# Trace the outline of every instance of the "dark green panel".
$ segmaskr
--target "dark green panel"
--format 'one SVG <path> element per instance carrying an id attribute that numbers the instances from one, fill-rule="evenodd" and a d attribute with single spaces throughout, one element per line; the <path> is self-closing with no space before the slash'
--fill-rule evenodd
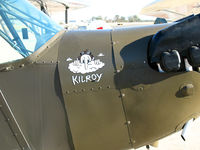
<path id="1" fill-rule="evenodd" d="M 112 53 L 112 48 L 111 41 L 110 32 L 106 31 L 91 31 L 87 32 L 68 32 L 63 39 L 59 51 L 59 71 L 63 93 L 70 125 L 74 145 L 76 150 L 93 150 L 91 149 L 100 150 L 114 150 L 125 149 L 130 148 L 129 141 L 128 131 L 126 126 L 126 122 L 120 96 L 120 92 L 115 88 L 114 79 L 114 75 L 115 71 L 113 62 L 114 60 Z M 96 71 L 88 73 L 83 74 L 79 73 L 74 73 L 69 70 L 69 64 L 76 60 L 80 53 L 86 49 L 90 50 L 95 60 L 98 59 L 106 65 Z M 94 74 L 102 75 L 100 80 L 84 82 L 73 84 L 72 79 L 74 77 L 80 77 L 83 82 L 86 78 L 86 76 L 94 76 Z M 70 61 L 65 61 L 69 58 L 73 59 Z M 101 52 L 104 56 L 98 56 Z"/>
<path id="2" fill-rule="evenodd" d="M 101 90 L 95 89 L 94 91 L 90 91 L 78 93 L 70 94 L 66 96 L 68 100 L 67 105 L 72 134 L 76 150 L 93 150 L 91 149 L 100 150 L 118 150 L 131 147 L 129 145 L 129 141 L 124 117 L 122 112 L 121 101 L 117 91 L 114 89 L 105 89 Z"/>
<path id="3" fill-rule="evenodd" d="M 1 130 L 0 135 L 0 149 L 5 150 L 12 150 L 16 149 L 20 150 L 20 148 L 16 140 L 16 139 L 13 134 L 9 127 L 7 122 L 6 119 L 1 112 L 0 110 L 0 132 Z"/>
<path id="4" fill-rule="evenodd" d="M 160 30 L 162 26 L 155 26 L 155 28 L 147 27 L 134 30 L 129 29 L 125 30 L 117 30 L 113 32 L 113 41 L 119 41 L 114 46 L 116 61 L 118 72 L 115 76 L 115 82 L 116 86 L 121 92 L 123 96 L 123 102 L 124 104 L 131 135 L 134 148 L 150 144 L 155 141 L 181 129 L 186 121 L 199 115 L 200 111 L 199 91 L 200 89 L 198 84 L 200 79 L 200 74 L 197 72 L 161 73 L 151 68 L 148 63 L 148 58 L 147 54 L 149 41 L 151 40 L 151 34 L 155 33 L 157 29 Z M 193 84 L 194 88 L 193 91 L 193 95 L 187 96 L 180 96 L 180 88 L 188 84 Z"/>
<path id="5" fill-rule="evenodd" d="M 162 25 L 144 26 L 128 28 L 116 29 L 112 31 L 112 40 L 114 52 L 116 64 L 116 68 L 119 70 L 122 70 L 124 66 L 125 61 L 127 61 L 125 62 L 132 60 L 130 61 L 134 60 L 131 58 L 130 57 L 134 56 L 135 62 L 136 61 L 142 59 L 143 62 L 147 60 L 146 56 L 142 58 L 137 55 L 137 54 L 141 49 L 142 46 L 149 44 L 147 43 L 142 43 L 144 42 L 139 39 L 150 36 L 154 34 L 158 31 L 170 25 L 171 24 L 162 24 Z M 123 49 L 127 46 L 136 41 L 141 42 L 134 48 L 138 50 L 131 53 L 134 53 L 134 55 L 133 54 L 131 55 L 127 53 L 128 58 L 122 58 L 121 54 L 120 54 L 122 49 Z M 147 49 L 144 49 L 145 53 L 147 53 Z M 129 60 L 124 60 L 124 59 L 128 59 L 129 58 Z M 147 42 L 149 41 L 144 41 Z"/>
<path id="6" fill-rule="evenodd" d="M 34 64 L 23 67 L 25 68 L 18 69 L 8 72 L 4 72 L 0 73 L 0 85 L 1 89 L 5 96 L 16 118 L 24 134 L 28 141 L 31 145 L 31 147 L 37 150 L 56 150 L 64 150 L 69 149 L 67 133 L 66 128 L 66 118 L 64 106 L 62 101 L 62 97 L 60 89 L 58 74 L 56 68 L 56 64 Z"/>
<path id="7" fill-rule="evenodd" d="M 21 149 L 31 150 L 29 149 L 31 149 L 30 144 L 27 140 L 26 137 L 25 137 L 23 132 L 16 119 L 14 114 L 13 114 L 12 110 L 9 105 L 4 95 L 0 89 L 0 105 L 1 111 L 4 116 L 4 117 L 7 122 L 9 127 L 16 139 Z"/>
<path id="8" fill-rule="evenodd" d="M 14 115 L 25 137 L 33 150 L 69 150 L 73 147 L 71 143 L 70 134 L 62 93 L 60 83 L 58 71 L 57 66 L 57 60 L 59 43 L 62 36 L 65 31 L 61 31 L 61 32 L 57 34 L 38 50 L 30 56 L 24 59 L 11 62 L 4 64 L 0 64 L 0 88 L 6 99 L 10 108 Z M 0 129 L 0 133 L 1 133 L 3 129 Z M 7 139 L 7 136 L 2 137 Z"/>
<path id="9" fill-rule="evenodd" d="M 131 122 L 130 127 L 133 135 L 133 139 L 134 147 L 138 147 L 149 144 L 179 130 L 183 127 L 184 123 L 192 118 L 199 116 L 200 110 L 200 103 L 199 99 L 200 93 L 200 87 L 197 82 L 200 82 L 200 74 L 195 72 L 189 72 L 187 73 L 181 74 L 173 76 L 161 81 L 149 84 L 139 84 L 130 88 L 122 90 L 125 95 L 124 100 L 126 107 L 128 119 Z M 193 95 L 184 97 L 178 97 L 181 87 L 188 84 L 193 84 L 194 88 Z M 155 80 L 160 77 L 157 72 L 157 74 L 150 71 L 145 73 L 151 76 L 154 76 Z"/>

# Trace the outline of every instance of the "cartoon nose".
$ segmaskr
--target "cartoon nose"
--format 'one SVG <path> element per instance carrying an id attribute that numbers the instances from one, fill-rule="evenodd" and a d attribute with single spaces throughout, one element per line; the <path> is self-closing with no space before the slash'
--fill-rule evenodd
<path id="1" fill-rule="evenodd" d="M 88 59 L 86 58 L 85 57 L 83 61 L 84 63 L 85 68 L 87 71 L 88 65 Z"/>

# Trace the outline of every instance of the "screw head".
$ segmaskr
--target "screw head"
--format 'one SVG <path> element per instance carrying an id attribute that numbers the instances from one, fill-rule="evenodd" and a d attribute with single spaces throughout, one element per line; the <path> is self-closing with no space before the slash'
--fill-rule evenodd
<path id="1" fill-rule="evenodd" d="M 69 94 L 71 92 L 67 91 L 66 90 L 66 94 Z"/>
<path id="2" fill-rule="evenodd" d="M 123 93 L 120 95 L 123 97 L 125 97 L 125 94 Z"/>

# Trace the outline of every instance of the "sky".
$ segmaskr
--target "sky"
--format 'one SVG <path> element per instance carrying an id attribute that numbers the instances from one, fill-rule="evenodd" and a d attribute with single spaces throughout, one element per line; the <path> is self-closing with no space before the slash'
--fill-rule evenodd
<path id="1" fill-rule="evenodd" d="M 88 7 L 77 10 L 73 10 L 69 11 L 69 20 L 87 20 L 94 16 L 101 16 L 105 17 L 112 18 L 116 15 L 124 16 L 127 17 L 133 15 L 138 15 L 143 19 L 151 19 L 151 18 L 139 15 L 140 12 L 142 8 L 146 6 L 155 1 L 155 0 L 113 0 L 83 0 L 80 2 L 87 4 L 88 6 Z M 81 1 L 79 0 L 69 0 L 72 1 Z"/>

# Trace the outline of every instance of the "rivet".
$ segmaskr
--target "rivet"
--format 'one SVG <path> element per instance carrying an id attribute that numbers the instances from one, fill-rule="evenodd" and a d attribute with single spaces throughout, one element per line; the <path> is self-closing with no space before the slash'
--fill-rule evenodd
<path id="1" fill-rule="evenodd" d="M 82 89 L 82 92 L 85 92 L 85 89 Z"/>
<path id="2" fill-rule="evenodd" d="M 91 91 L 95 90 L 93 89 L 95 88 L 91 88 Z"/>
<path id="3" fill-rule="evenodd" d="M 117 73 L 121 72 L 119 71 L 121 70 L 117 70 Z"/>
<path id="4" fill-rule="evenodd" d="M 24 67 L 26 65 L 22 64 L 21 63 L 20 67 Z"/>
<path id="5" fill-rule="evenodd" d="M 127 121 L 126 123 L 125 121 L 125 125 L 130 125 L 131 123 L 131 121 Z"/>
<path id="6" fill-rule="evenodd" d="M 13 134 L 16 136 L 18 136 L 18 134 L 16 133 Z"/>
<path id="7" fill-rule="evenodd" d="M 78 90 L 74 90 L 75 94 L 77 91 Z"/>
<path id="8" fill-rule="evenodd" d="M 45 63 L 45 61 L 42 62 Z"/>
<path id="9" fill-rule="evenodd" d="M 97 89 L 101 90 L 103 88 L 101 86 Z"/>
<path id="10" fill-rule="evenodd" d="M 10 67 L 9 67 L 4 68 L 8 71 L 9 69 L 10 71 Z"/>
<path id="11" fill-rule="evenodd" d="M 123 68 L 123 65 L 119 66 L 122 68 Z"/>
<path id="12" fill-rule="evenodd" d="M 125 97 L 125 94 L 123 93 L 120 95 L 123 97 Z"/>
<path id="13" fill-rule="evenodd" d="M 139 87 L 138 89 L 139 91 L 143 91 L 145 89 L 143 87 Z"/>
<path id="14" fill-rule="evenodd" d="M 66 90 L 66 94 L 69 94 L 71 92 L 67 91 Z"/>
<path id="15" fill-rule="evenodd" d="M 109 86 L 106 87 L 109 88 L 110 88 L 110 84 Z"/>

